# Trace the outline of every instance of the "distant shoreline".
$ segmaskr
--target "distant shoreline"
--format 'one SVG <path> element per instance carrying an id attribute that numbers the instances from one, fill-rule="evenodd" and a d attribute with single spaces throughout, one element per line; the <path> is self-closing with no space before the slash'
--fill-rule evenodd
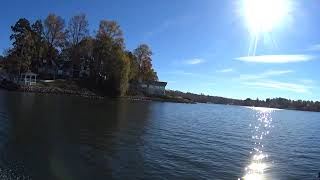
<path id="1" fill-rule="evenodd" d="M 229 105 L 251 107 L 256 107 L 273 108 L 287 110 L 292 110 L 314 112 L 320 112 L 320 102 L 300 101 L 306 103 L 312 103 L 319 106 L 314 107 L 309 104 L 305 104 L 304 106 L 300 106 L 300 108 L 287 105 L 287 107 L 274 103 L 266 107 L 266 101 L 260 100 L 239 100 L 213 96 L 200 95 L 189 93 L 184 93 L 176 91 L 172 91 L 168 90 L 165 96 L 156 96 L 134 95 L 121 96 L 109 97 L 115 99 L 126 99 L 134 101 L 150 101 L 161 102 L 184 103 L 188 104 L 203 103 L 214 104 Z M 2 83 L 0 84 L 0 88 L 6 90 L 10 91 L 31 93 L 44 94 L 61 95 L 76 96 L 94 99 L 100 99 L 109 98 L 106 96 L 100 95 L 96 93 L 85 88 L 77 87 L 71 87 L 71 82 L 63 81 L 58 84 L 50 84 L 50 86 L 45 86 L 40 84 L 33 86 L 25 86 L 19 87 L 15 85 L 10 83 L 6 84 Z M 288 101 L 292 103 L 296 101 L 291 101 L 281 98 L 279 98 L 274 100 Z M 62 87 L 58 87 L 62 85 Z"/>
<path id="2" fill-rule="evenodd" d="M 121 97 L 117 97 L 115 98 L 123 99 L 127 99 L 135 101 L 148 101 L 165 102 L 179 103 L 190 104 L 195 104 L 197 103 L 186 99 L 183 99 L 171 97 L 162 96 L 164 97 L 157 96 L 159 97 L 142 96 L 119 96 Z"/>
<path id="3" fill-rule="evenodd" d="M 271 108 L 289 110 L 307 111 L 312 112 L 320 112 L 320 102 L 318 101 L 313 101 L 293 100 L 287 99 L 279 97 L 280 98 L 273 98 L 271 99 L 269 98 L 265 100 L 259 100 L 258 98 L 255 100 L 248 98 L 244 100 L 227 98 L 223 97 L 216 96 L 212 96 L 201 94 L 186 93 L 179 91 L 167 90 L 167 94 L 174 97 L 179 97 L 191 100 L 192 101 L 200 103 L 220 104 L 227 105 L 243 106 L 250 107 L 258 107 Z"/>

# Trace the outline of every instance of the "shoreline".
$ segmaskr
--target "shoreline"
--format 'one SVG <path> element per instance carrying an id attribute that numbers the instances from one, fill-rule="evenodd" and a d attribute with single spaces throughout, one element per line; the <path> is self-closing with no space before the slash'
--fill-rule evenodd
<path id="1" fill-rule="evenodd" d="M 229 105 L 224 103 L 205 102 L 201 102 L 191 99 L 180 96 L 173 95 L 169 93 L 165 96 L 154 96 L 136 95 L 116 96 L 112 97 L 108 96 L 104 96 L 88 89 L 80 86 L 69 86 L 68 82 L 63 81 L 63 86 L 54 85 L 42 84 L 31 86 L 19 86 L 13 83 L 8 82 L 4 82 L 0 83 L 0 89 L 4 89 L 4 90 L 16 92 L 29 93 L 53 95 L 58 95 L 75 96 L 93 99 L 103 99 L 107 98 L 114 99 L 125 99 L 133 101 L 145 101 L 166 102 L 177 103 L 192 104 L 201 103 L 216 104 Z M 237 106 L 256 107 L 275 108 L 286 110 L 304 111 L 309 112 L 320 112 L 316 110 L 307 109 L 291 108 L 293 107 L 284 108 L 261 106 L 255 106 L 236 104 L 229 104 Z"/>
<path id="2" fill-rule="evenodd" d="M 123 96 L 121 97 L 117 97 L 115 98 L 122 99 L 126 99 L 134 101 L 148 101 L 165 102 L 177 103 L 190 104 L 196 104 L 196 102 L 185 99 L 176 98 L 170 97 L 160 97 L 144 96 Z"/>
<path id="3" fill-rule="evenodd" d="M 198 102 L 182 98 L 172 97 L 167 96 L 163 97 L 147 96 L 129 96 L 131 95 L 114 97 L 102 96 L 97 94 L 89 90 L 85 89 L 74 90 L 48 87 L 29 86 L 25 86 L 14 89 L 12 88 L 5 87 L 2 85 L 0 85 L 0 89 L 11 92 L 32 93 L 38 94 L 49 95 L 60 95 L 73 96 L 94 99 L 103 99 L 107 98 L 114 99 L 124 99 L 132 101 L 136 101 L 157 102 L 168 102 L 172 103 L 193 104 L 197 104 Z M 318 111 L 311 111 L 298 109 L 284 108 L 277 108 L 280 110 L 291 110 L 295 111 L 312 112 L 320 112 Z M 245 106 L 233 104 L 232 106 L 238 106 L 247 107 L 251 108 L 252 107 L 271 108 L 273 107 L 253 106 Z M 226 105 L 228 104 L 214 103 L 206 103 L 209 104 Z"/>
<path id="4" fill-rule="evenodd" d="M 56 95 L 60 95 L 75 96 L 94 99 L 104 99 L 109 97 L 105 96 L 99 95 L 89 90 L 84 88 L 78 89 L 69 89 L 56 87 L 52 87 L 30 86 L 22 86 L 18 87 L 13 84 L 2 84 L 4 83 L 0 84 L 0 89 L 13 92 L 32 93 L 39 94 Z M 180 103 L 191 104 L 195 104 L 196 102 L 181 98 L 178 98 L 166 96 L 162 97 L 158 96 L 132 96 L 128 95 L 126 96 L 122 96 L 110 97 L 108 98 L 115 99 L 125 99 L 133 101 L 148 101 L 165 102 Z"/>
<path id="5" fill-rule="evenodd" d="M 16 90 L 14 90 L 13 91 L 20 92 L 30 93 L 43 94 L 62 95 L 76 96 L 88 98 L 99 99 L 103 99 L 106 97 L 98 95 L 88 90 L 83 89 L 75 90 L 66 89 L 56 88 L 45 87 L 29 86 L 23 86 L 25 87 L 21 87 Z M 12 90 L 10 90 L 6 89 L 11 92 Z"/>

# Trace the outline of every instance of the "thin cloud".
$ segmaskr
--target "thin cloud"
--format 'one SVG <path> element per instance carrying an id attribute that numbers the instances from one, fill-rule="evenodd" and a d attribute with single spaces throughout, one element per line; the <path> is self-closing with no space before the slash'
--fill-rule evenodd
<path id="1" fill-rule="evenodd" d="M 205 62 L 205 60 L 199 58 L 195 58 L 193 59 L 187 60 L 185 63 L 189 65 L 195 65 L 200 64 Z"/>
<path id="2" fill-rule="evenodd" d="M 170 84 L 176 84 L 178 82 L 176 81 L 166 81 Z"/>
<path id="3" fill-rule="evenodd" d="M 292 73 L 295 71 L 291 70 L 269 70 L 261 74 L 264 76 L 269 76 L 282 75 L 290 73 Z"/>
<path id="4" fill-rule="evenodd" d="M 259 81 L 257 82 L 244 82 L 243 84 L 255 87 L 259 87 L 266 88 L 275 89 L 279 90 L 292 92 L 299 93 L 308 93 L 309 91 L 312 87 L 302 84 L 289 83 L 285 82 L 273 81 Z"/>
<path id="5" fill-rule="evenodd" d="M 292 70 L 267 70 L 267 71 L 257 74 L 243 74 L 238 78 L 236 80 L 240 81 L 241 84 L 251 87 L 260 88 L 266 88 L 276 90 L 286 91 L 290 92 L 301 93 L 309 93 L 311 88 L 313 88 L 312 85 L 313 81 L 311 80 L 306 79 L 302 80 L 297 80 L 296 83 L 284 82 L 269 79 L 273 77 L 284 76 L 296 72 Z"/>
<path id="6" fill-rule="evenodd" d="M 146 33 L 146 38 L 148 38 L 155 35 L 160 33 L 166 30 L 167 29 L 171 26 L 175 24 L 175 21 L 171 20 L 166 20 L 155 29 Z"/>
<path id="7" fill-rule="evenodd" d="M 320 51 L 320 44 L 315 44 L 306 49 L 308 51 Z"/>
<path id="8" fill-rule="evenodd" d="M 229 73 L 235 71 L 231 68 L 227 68 L 227 69 L 218 70 L 217 72 L 220 73 Z"/>
<path id="9" fill-rule="evenodd" d="M 316 57 L 309 55 L 301 54 L 298 54 L 294 55 L 269 55 L 253 56 L 249 56 L 234 58 L 234 60 L 236 60 L 246 62 L 265 63 L 287 63 L 300 62 L 304 62 L 313 60 Z"/>
<path id="10" fill-rule="evenodd" d="M 300 83 L 301 82 L 305 84 L 313 84 L 314 82 L 314 80 L 310 79 L 300 79 Z"/>
<path id="11" fill-rule="evenodd" d="M 292 70 L 269 70 L 264 72 L 263 72 L 259 74 L 241 74 L 239 78 L 238 79 L 243 81 L 244 80 L 252 80 L 268 78 L 274 76 L 279 76 L 284 75 L 295 72 Z"/>
<path id="12" fill-rule="evenodd" d="M 180 25 L 189 24 L 193 22 L 199 18 L 197 16 L 193 16 L 185 15 L 186 16 L 173 17 L 164 21 L 157 26 L 155 27 L 153 27 L 153 29 L 147 32 L 146 33 L 144 39 L 145 40 L 147 40 L 162 33 L 175 26 Z"/>
<path id="13" fill-rule="evenodd" d="M 187 72 L 180 70 L 175 70 L 177 71 L 173 71 L 169 72 L 169 74 L 180 75 L 195 75 L 193 73 Z"/>

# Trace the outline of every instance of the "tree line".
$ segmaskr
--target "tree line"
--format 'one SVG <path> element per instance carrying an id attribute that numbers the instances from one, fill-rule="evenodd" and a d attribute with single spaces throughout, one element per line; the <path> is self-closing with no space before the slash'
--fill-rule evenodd
<path id="1" fill-rule="evenodd" d="M 12 47 L 5 52 L 3 59 L 7 62 L 5 67 L 10 74 L 16 75 L 30 71 L 35 73 L 50 74 L 49 72 L 56 69 L 57 65 L 68 62 L 74 71 L 78 72 L 80 69 L 87 68 L 90 73 L 86 79 L 90 86 L 111 95 L 124 95 L 128 89 L 128 82 L 139 80 L 149 81 L 154 80 L 158 80 L 157 74 L 152 66 L 152 52 L 150 48 L 147 44 L 142 44 L 132 51 L 126 50 L 123 32 L 117 22 L 110 20 L 101 20 L 98 28 L 92 36 L 89 32 L 89 23 L 85 14 L 74 15 L 66 24 L 63 18 L 55 14 L 50 14 L 43 20 L 37 20 L 33 23 L 24 18 L 19 19 L 11 28 L 12 32 L 10 39 L 12 43 Z M 45 70 L 40 72 L 40 69 Z"/>
<path id="2" fill-rule="evenodd" d="M 204 103 L 224 104 L 233 105 L 246 106 L 263 107 L 294 110 L 311 111 L 313 111 L 320 112 L 320 102 L 318 101 L 314 101 L 293 100 L 282 98 L 271 98 L 273 99 L 268 98 L 265 100 L 260 100 L 257 98 L 256 100 L 248 98 L 244 100 L 234 99 L 215 96 L 212 96 L 201 94 L 186 93 L 178 91 L 167 91 L 166 94 L 170 96 L 180 97 L 188 99 L 195 102 Z"/>

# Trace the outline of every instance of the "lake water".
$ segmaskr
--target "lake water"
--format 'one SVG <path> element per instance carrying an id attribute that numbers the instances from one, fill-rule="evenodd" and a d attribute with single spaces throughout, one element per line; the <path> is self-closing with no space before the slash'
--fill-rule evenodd
<path id="1" fill-rule="evenodd" d="M 301 180 L 316 179 L 320 168 L 320 113 L 305 112 L 204 104 L 184 104 L 114 100 L 94 100 L 78 97 L 28 94 L 0 91 L 0 179 L 34 179 L 39 180 L 50 179 L 64 180 L 137 179 L 217 179 L 235 180 L 239 178 L 254 179 L 293 179 Z"/>

